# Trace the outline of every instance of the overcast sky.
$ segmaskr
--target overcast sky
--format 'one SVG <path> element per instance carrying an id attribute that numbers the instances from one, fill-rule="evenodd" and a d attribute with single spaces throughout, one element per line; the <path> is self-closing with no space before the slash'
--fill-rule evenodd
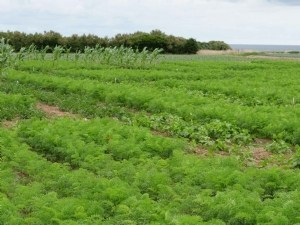
<path id="1" fill-rule="evenodd" d="M 300 0 L 0 0 L 0 31 L 15 30 L 29 32 L 40 32 L 53 30 L 65 35 L 89 33 L 101 36 L 113 36 L 118 33 L 129 33 L 137 31 L 150 31 L 154 29 L 159 29 L 168 34 L 172 34 L 188 38 L 193 37 L 200 41 L 221 40 L 231 44 L 281 44 L 300 45 Z"/>

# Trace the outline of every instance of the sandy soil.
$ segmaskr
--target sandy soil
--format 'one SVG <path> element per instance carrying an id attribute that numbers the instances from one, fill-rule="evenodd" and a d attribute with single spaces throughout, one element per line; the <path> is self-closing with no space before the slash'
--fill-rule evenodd
<path id="1" fill-rule="evenodd" d="M 55 106 L 48 105 L 43 103 L 38 103 L 37 106 L 38 109 L 42 111 L 47 115 L 51 117 L 70 117 L 74 118 L 78 116 L 69 112 L 65 112 L 59 109 L 59 107 Z"/>
<path id="2" fill-rule="evenodd" d="M 200 50 L 196 53 L 202 55 L 234 55 L 242 53 L 251 52 L 256 52 L 252 50 L 244 50 L 240 51 L 234 50 L 222 50 L 218 51 L 214 50 Z"/>
<path id="3" fill-rule="evenodd" d="M 6 120 L 1 123 L 2 127 L 9 129 L 15 127 L 17 124 L 19 120 L 19 118 L 16 118 L 12 120 Z"/>

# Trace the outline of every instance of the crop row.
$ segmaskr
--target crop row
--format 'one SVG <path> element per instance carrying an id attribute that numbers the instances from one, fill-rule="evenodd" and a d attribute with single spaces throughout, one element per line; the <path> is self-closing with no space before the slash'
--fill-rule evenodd
<path id="1" fill-rule="evenodd" d="M 32 120 L 21 123 L 16 132 L 0 130 L 1 159 L 0 172 L 1 207 L 0 212 L 0 222 L 10 224 L 157 224 L 173 225 L 177 224 L 224 225 L 246 224 L 275 225 L 299 223 L 299 175 L 296 171 L 273 168 L 262 170 L 254 168 L 243 168 L 235 158 L 212 158 L 202 159 L 193 155 L 186 154 L 180 141 L 152 136 L 146 129 L 124 126 L 120 123 L 107 119 L 85 120 L 59 119 L 54 121 Z M 167 156 L 162 152 L 171 152 Z"/>
<path id="2" fill-rule="evenodd" d="M 272 106 L 258 106 L 254 107 L 242 106 L 239 104 L 230 103 L 221 99 L 213 99 L 203 96 L 191 96 L 183 90 L 178 90 L 162 91 L 158 88 L 152 87 L 140 87 L 139 85 L 102 83 L 89 80 L 76 80 L 52 76 L 45 76 L 41 74 L 33 74 L 22 72 L 11 71 L 10 76 L 6 77 L 7 80 L 28 84 L 36 88 L 41 88 L 52 91 L 59 92 L 63 94 L 74 93 L 93 96 L 100 101 L 117 104 L 140 110 L 145 110 L 154 113 L 165 112 L 180 116 L 187 121 L 193 120 L 201 122 L 202 120 L 208 121 L 214 119 L 218 119 L 229 122 L 242 128 L 247 129 L 253 134 L 271 138 L 282 139 L 295 144 L 299 143 L 300 138 L 299 121 L 299 116 L 300 112 L 298 107 L 288 108 L 284 106 L 279 106 L 275 108 Z"/>
<path id="3" fill-rule="evenodd" d="M 294 106 L 299 103 L 299 78 L 295 75 L 299 70 L 298 65 L 290 62 L 290 68 L 279 69 L 276 63 L 273 63 L 275 68 L 271 68 L 267 62 L 254 62 L 250 65 L 262 65 L 262 68 L 245 71 L 241 68 L 249 66 L 247 63 L 242 64 L 238 70 L 230 69 L 235 63 L 224 63 L 220 65 L 211 64 L 212 69 L 205 64 L 201 65 L 201 71 L 193 71 L 193 67 L 188 69 L 184 70 L 179 67 L 178 71 L 163 70 L 165 64 L 154 70 L 126 70 L 118 68 L 107 68 L 103 67 L 96 70 L 91 70 L 79 68 L 72 68 L 70 69 L 61 67 L 55 71 L 52 66 L 47 65 L 35 67 L 35 71 L 46 73 L 52 75 L 77 79 L 89 79 L 103 82 L 118 83 L 133 83 L 137 82 L 146 86 L 153 86 L 161 88 L 178 88 L 183 89 L 195 95 L 213 96 L 215 98 L 225 98 L 229 101 L 251 106 L 260 105 L 285 105 Z M 32 65 L 25 67 L 19 69 L 32 72 Z"/>
<path id="4" fill-rule="evenodd" d="M 141 128 L 122 125 L 121 123 L 113 121 L 109 119 L 103 120 L 95 119 L 87 121 L 71 122 L 66 119 L 62 119 L 52 124 L 47 121 L 30 121 L 20 128 L 20 134 L 32 148 L 42 152 L 45 154 L 53 155 L 55 161 L 63 160 L 68 162 L 75 167 L 88 167 L 95 168 L 103 166 L 107 163 L 110 164 L 111 158 L 117 161 L 132 159 L 147 158 L 157 156 L 161 158 L 167 158 L 172 154 L 173 150 L 182 149 L 182 144 L 178 141 L 173 143 L 171 139 L 163 138 L 156 136 L 150 135 L 148 131 Z M 97 162 L 97 167 L 92 163 Z M 104 157 L 99 158 L 100 154 Z"/>
<path id="5" fill-rule="evenodd" d="M 113 117 L 127 124 L 147 127 L 159 132 L 167 132 L 168 135 L 186 138 L 199 144 L 212 148 L 216 148 L 219 150 L 226 150 L 226 144 L 246 144 L 250 142 L 251 138 L 248 132 L 230 124 L 219 120 L 213 120 L 209 122 L 202 123 L 190 121 L 184 121 L 181 117 L 167 113 L 153 114 L 149 115 L 145 112 L 141 111 L 133 111 L 127 108 L 108 103 L 100 103 L 97 99 L 89 95 L 81 95 L 72 93 L 66 94 L 62 94 L 55 92 L 47 91 L 33 88 L 29 85 L 20 84 L 16 87 L 14 82 L 10 83 L 6 82 L 4 86 L 0 86 L 2 90 L 11 93 L 20 93 L 22 94 L 29 93 L 44 102 L 51 104 L 57 105 L 64 110 L 81 114 L 86 117 L 90 118 L 97 117 Z"/>
<path id="6" fill-rule="evenodd" d="M 35 108 L 35 101 L 33 98 L 26 96 L 18 94 L 9 94 L 1 93 L 0 91 L 0 121 L 3 120 L 9 120 L 13 119 L 17 117 L 24 118 L 28 118 L 34 115 L 38 115 L 39 114 Z"/>
<path id="7" fill-rule="evenodd" d="M 150 200 L 149 197 L 136 193 L 136 190 L 126 183 L 117 178 L 109 179 L 97 176 L 83 169 L 75 170 L 71 170 L 67 164 L 51 163 L 33 152 L 25 145 L 18 142 L 16 136 L 0 129 L 1 160 L 0 169 L 1 180 L 0 185 L 1 194 L 0 221 L 3 224 L 13 225 L 22 224 L 101 224 L 107 219 L 107 224 L 115 224 L 110 221 L 113 211 L 117 211 L 119 200 L 128 199 L 128 204 L 132 204 L 132 210 L 140 211 L 137 206 L 143 207 L 143 204 L 152 207 L 156 206 L 155 202 Z M 136 215 L 138 219 L 149 221 L 141 216 Z M 135 197 L 131 198 L 133 192 Z M 114 215 L 118 217 L 117 212 Z"/>

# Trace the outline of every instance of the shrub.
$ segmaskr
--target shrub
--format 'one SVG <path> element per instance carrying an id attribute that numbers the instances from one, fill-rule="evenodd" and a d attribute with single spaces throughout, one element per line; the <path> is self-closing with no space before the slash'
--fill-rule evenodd
<path id="1" fill-rule="evenodd" d="M 198 49 L 198 45 L 196 40 L 192 38 L 191 38 L 187 40 L 184 45 L 183 49 L 184 53 L 191 54 L 193 54 L 197 53 Z"/>

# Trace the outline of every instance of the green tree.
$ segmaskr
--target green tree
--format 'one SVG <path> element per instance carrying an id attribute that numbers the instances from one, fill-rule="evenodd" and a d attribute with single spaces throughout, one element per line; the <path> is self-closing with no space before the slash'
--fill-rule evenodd
<path id="1" fill-rule="evenodd" d="M 208 44 L 209 49 L 212 50 L 228 50 L 232 48 L 229 45 L 222 41 L 209 41 Z"/>
<path id="2" fill-rule="evenodd" d="M 198 44 L 196 40 L 192 38 L 190 38 L 187 40 L 186 41 L 183 48 L 184 48 L 184 53 L 191 54 L 196 54 L 198 50 Z"/>

